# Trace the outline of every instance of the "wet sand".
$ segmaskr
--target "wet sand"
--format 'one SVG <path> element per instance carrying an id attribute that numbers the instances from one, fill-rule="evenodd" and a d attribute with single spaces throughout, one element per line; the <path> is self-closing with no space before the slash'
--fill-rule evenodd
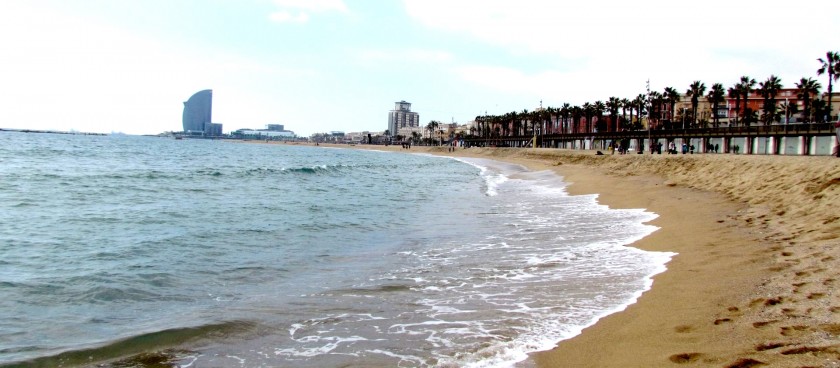
<path id="1" fill-rule="evenodd" d="M 533 170 L 553 170 L 570 182 L 570 194 L 598 193 L 600 202 L 614 208 L 645 208 L 660 215 L 652 223 L 661 229 L 631 246 L 643 249 L 679 253 L 667 266 L 668 271 L 655 277 L 652 289 L 624 311 L 606 317 L 576 337 L 558 343 L 556 349 L 531 355 L 537 367 L 750 367 L 763 365 L 777 367 L 840 367 L 840 294 L 834 291 L 840 283 L 840 158 L 824 157 L 755 156 L 720 154 L 672 155 L 612 155 L 596 156 L 594 152 L 541 149 L 477 148 L 458 149 L 453 153 L 438 147 L 391 147 L 361 145 L 352 147 L 487 158 L 523 164 Z"/>

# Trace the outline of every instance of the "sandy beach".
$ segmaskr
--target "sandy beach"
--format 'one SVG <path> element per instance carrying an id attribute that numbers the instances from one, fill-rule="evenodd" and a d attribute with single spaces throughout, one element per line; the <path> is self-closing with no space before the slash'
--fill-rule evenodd
<path id="1" fill-rule="evenodd" d="M 626 310 L 604 318 L 577 337 L 559 343 L 554 350 L 532 354 L 538 367 L 666 367 L 685 366 L 708 367 L 840 367 L 840 293 L 833 292 L 840 279 L 840 160 L 830 157 L 754 156 L 721 154 L 689 155 L 595 155 L 595 151 L 577 151 L 542 149 L 473 148 L 449 151 L 444 147 L 389 147 L 364 145 L 351 148 L 480 157 L 522 164 L 533 170 L 553 170 L 570 182 L 570 194 L 598 193 L 600 202 L 614 208 L 645 208 L 660 215 L 651 223 L 661 229 L 632 245 L 641 249 L 676 252 L 677 256 L 667 265 L 668 271 L 655 277 L 652 289 Z"/>

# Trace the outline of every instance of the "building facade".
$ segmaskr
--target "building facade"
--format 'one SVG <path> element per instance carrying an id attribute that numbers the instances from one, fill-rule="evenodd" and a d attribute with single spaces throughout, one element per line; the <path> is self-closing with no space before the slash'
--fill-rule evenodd
<path id="1" fill-rule="evenodd" d="M 413 128 L 420 127 L 420 122 L 419 113 L 411 111 L 411 103 L 404 101 L 395 102 L 395 108 L 389 112 L 388 130 L 391 135 L 396 135 L 402 128 Z"/>
<path id="2" fill-rule="evenodd" d="M 801 99 L 800 91 L 795 88 L 781 88 L 776 95 L 776 112 L 778 116 L 772 124 L 789 124 L 813 122 L 837 121 L 840 110 L 840 93 L 832 93 L 831 100 L 831 118 L 813 108 L 814 103 L 822 103 L 822 108 L 826 106 L 829 97 L 827 93 L 821 93 L 810 97 L 811 101 L 807 110 L 805 101 Z M 717 112 L 713 112 L 713 106 L 708 101 L 705 95 L 698 100 L 697 117 L 698 122 L 705 122 L 710 125 L 714 121 L 713 113 L 717 114 L 719 125 L 723 127 L 742 125 L 746 113 L 751 113 L 750 119 L 752 124 L 764 124 L 761 122 L 764 106 L 764 97 L 756 90 L 752 90 L 746 99 L 727 96 L 718 106 Z M 683 95 L 676 105 L 674 122 L 681 123 L 683 121 L 690 122 L 692 105 L 689 97 Z"/>
<path id="3" fill-rule="evenodd" d="M 184 103 L 184 108 L 182 120 L 183 128 L 184 133 L 188 135 L 217 136 L 222 136 L 222 124 L 215 124 L 211 122 L 212 114 L 212 90 L 208 89 L 197 92 Z"/>
<path id="4" fill-rule="evenodd" d="M 245 128 L 234 131 L 232 135 L 239 138 L 248 139 L 254 139 L 283 140 L 294 139 L 298 136 L 292 131 L 286 130 L 282 124 L 267 124 L 265 129 L 249 129 Z"/>

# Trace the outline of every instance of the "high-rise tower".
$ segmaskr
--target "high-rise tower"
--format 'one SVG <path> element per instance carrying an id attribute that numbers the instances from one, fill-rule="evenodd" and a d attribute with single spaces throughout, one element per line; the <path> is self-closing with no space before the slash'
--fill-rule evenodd
<path id="1" fill-rule="evenodd" d="M 395 109 L 389 112 L 389 116 L 388 129 L 391 135 L 396 135 L 401 128 L 412 127 L 420 127 L 419 113 L 411 111 L 411 103 L 404 101 L 395 102 Z"/>
<path id="2" fill-rule="evenodd" d="M 183 120 L 183 129 L 185 134 L 195 134 L 215 136 L 216 135 L 221 135 L 221 124 L 211 124 L 212 108 L 212 90 L 208 89 L 197 92 L 184 103 Z"/>

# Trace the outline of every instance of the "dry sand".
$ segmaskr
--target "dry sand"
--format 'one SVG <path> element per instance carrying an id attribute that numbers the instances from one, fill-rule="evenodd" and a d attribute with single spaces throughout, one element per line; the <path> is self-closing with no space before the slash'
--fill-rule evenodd
<path id="1" fill-rule="evenodd" d="M 604 318 L 577 337 L 559 343 L 555 349 L 531 356 L 539 367 L 840 367 L 840 293 L 834 290 L 840 283 L 840 159 L 829 157 L 752 156 L 742 155 L 596 155 L 592 152 L 544 149 L 472 148 L 449 153 L 446 148 L 414 147 L 407 152 L 479 157 L 519 163 L 535 170 L 553 170 L 570 182 L 570 194 L 598 193 L 600 202 L 614 208 L 645 208 L 660 215 L 652 223 L 661 229 L 632 245 L 642 249 L 680 253 L 667 265 L 668 271 L 655 277 L 653 287 L 626 310 Z M 354 148 L 386 148 L 362 145 Z M 397 145 L 386 149 L 401 150 Z"/>

